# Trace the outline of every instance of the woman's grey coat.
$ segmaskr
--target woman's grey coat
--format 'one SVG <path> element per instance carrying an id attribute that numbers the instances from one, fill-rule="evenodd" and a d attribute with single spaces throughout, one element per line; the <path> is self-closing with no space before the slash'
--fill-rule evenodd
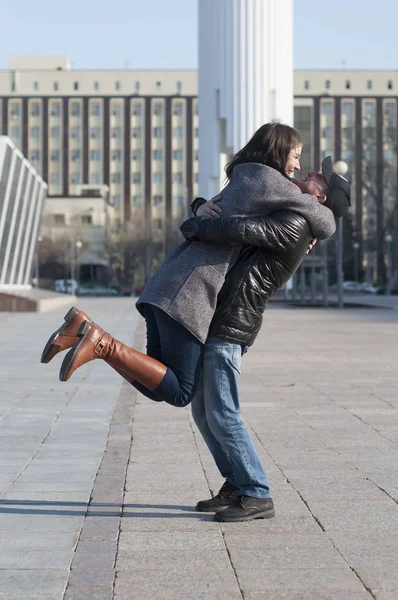
<path id="1" fill-rule="evenodd" d="M 235 261 L 239 253 L 239 249 L 198 241 L 185 241 L 167 256 L 145 288 L 137 303 L 138 310 L 143 313 L 143 304 L 147 303 L 159 307 L 188 330 L 201 342 L 205 343 L 216 306 L 218 294 L 224 282 L 226 274 Z M 267 215 L 277 210 L 286 209 L 291 210 L 301 215 L 307 220 L 314 238 L 325 239 L 334 234 L 336 227 L 334 215 L 329 209 L 318 203 L 314 197 L 308 194 L 303 194 L 298 187 L 274 169 L 257 163 L 246 163 L 235 166 L 231 180 L 222 191 L 222 199 L 219 203 L 225 217 L 232 216 L 244 216 Z"/>

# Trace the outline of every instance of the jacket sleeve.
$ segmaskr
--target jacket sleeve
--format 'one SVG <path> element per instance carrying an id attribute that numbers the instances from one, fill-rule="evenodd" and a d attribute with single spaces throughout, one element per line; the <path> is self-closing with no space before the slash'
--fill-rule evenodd
<path id="1" fill-rule="evenodd" d="M 201 197 L 198 197 L 194 199 L 191 204 L 191 210 L 194 215 L 196 215 L 199 207 L 207 202 L 207 200 Z"/>
<path id="2" fill-rule="evenodd" d="M 275 250 L 282 250 L 291 248 L 303 234 L 311 238 L 309 227 L 305 219 L 292 211 L 277 211 L 267 216 L 247 217 L 194 217 L 186 221 L 181 225 L 180 230 L 185 239 L 192 241 L 196 240 L 209 242 L 229 246 L 255 246 Z"/>

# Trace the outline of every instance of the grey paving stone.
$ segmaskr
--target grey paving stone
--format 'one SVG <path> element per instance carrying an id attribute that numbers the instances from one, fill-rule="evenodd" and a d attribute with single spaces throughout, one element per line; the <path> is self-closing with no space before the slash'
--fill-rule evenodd
<path id="1" fill-rule="evenodd" d="M 67 600 L 113 600 L 113 587 L 94 587 L 87 588 L 80 586 L 72 586 L 68 588 L 64 598 Z"/>
<path id="2" fill-rule="evenodd" d="M 69 571 L 65 570 L 47 570 L 44 568 L 41 570 L 24 570 L 20 569 L 16 570 L 0 570 L 0 589 L 3 595 L 12 595 L 16 598 L 49 598 L 57 599 L 58 597 L 62 598 L 68 579 Z"/>
<path id="3" fill-rule="evenodd" d="M 138 552 L 145 548 L 147 553 L 151 553 L 153 550 L 165 552 L 167 553 L 171 548 L 176 551 L 183 552 L 187 551 L 191 552 L 198 549 L 217 551 L 225 550 L 225 545 L 221 533 L 218 529 L 217 531 L 175 531 L 171 533 L 162 531 L 139 531 L 132 533 L 122 532 L 119 539 L 118 550 L 120 558 L 124 560 L 124 554 L 128 555 L 132 552 Z"/>
<path id="4" fill-rule="evenodd" d="M 149 571 L 133 569 L 117 571 L 115 585 L 115 600 L 124 600 L 129 597 L 132 589 L 140 589 L 140 600 L 147 600 L 156 598 L 158 600 L 167 600 L 171 597 L 188 598 L 196 598 L 203 600 L 242 600 L 242 596 L 232 569 L 218 568 L 216 564 L 212 568 L 206 569 L 196 564 L 191 567 L 188 563 L 182 570 L 179 566 L 169 567 L 164 570 L 153 570 Z"/>
<path id="5" fill-rule="evenodd" d="M 263 568 L 261 571 L 244 566 L 240 568 L 236 568 L 236 572 L 240 586 L 244 595 L 251 591 L 257 591 L 262 592 L 266 591 L 270 594 L 276 591 L 283 591 L 287 590 L 296 591 L 310 591 L 314 592 L 321 591 L 327 591 L 329 592 L 340 591 L 364 592 L 364 587 L 361 582 L 356 576 L 348 567 L 335 569 L 331 568 L 323 569 L 311 568 L 313 569 L 294 569 L 288 568 L 284 569 L 280 568 L 278 570 Z"/>
<path id="6" fill-rule="evenodd" d="M 0 570 L 11 569 L 42 569 L 44 564 L 47 569 L 65 570 L 69 568 L 74 554 L 73 549 L 66 551 L 51 549 L 42 550 L 22 548 L 24 549 L 17 549 L 14 547 L 11 553 L 9 548 L 0 548 Z"/>
<path id="7" fill-rule="evenodd" d="M 89 587 L 96 587 L 105 586 L 112 587 L 115 575 L 115 572 L 113 568 L 72 568 L 70 575 L 69 582 L 68 582 L 70 586 Z"/>
<path id="8" fill-rule="evenodd" d="M 76 550 L 73 564 L 75 568 L 85 568 L 89 567 L 102 568 L 111 568 L 114 566 L 117 546 L 116 541 L 110 540 L 103 541 L 101 540 L 96 540 L 92 541 L 79 541 L 79 543 Z"/>
<path id="9" fill-rule="evenodd" d="M 332 592 L 318 590 L 316 591 L 303 591 L 297 592 L 290 590 L 272 590 L 272 600 L 372 600 L 372 595 L 365 590 L 361 592 L 345 591 L 330 591 Z M 271 600 L 270 592 L 249 592 L 244 594 L 245 600 Z"/>

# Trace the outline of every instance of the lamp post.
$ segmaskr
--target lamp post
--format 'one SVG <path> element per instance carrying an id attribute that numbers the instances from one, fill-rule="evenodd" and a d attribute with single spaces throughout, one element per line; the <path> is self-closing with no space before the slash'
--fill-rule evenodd
<path id="1" fill-rule="evenodd" d="M 337 262 L 337 276 L 338 298 L 338 305 L 341 309 L 344 305 L 344 294 L 343 285 L 344 281 L 343 262 L 343 222 L 342 218 L 339 218 L 337 224 L 336 252 Z M 340 175 L 345 176 L 348 171 L 348 166 L 346 162 L 342 160 L 338 160 L 334 165 L 334 171 Z"/>
<path id="2" fill-rule="evenodd" d="M 391 234 L 386 234 L 385 236 L 385 240 L 387 248 L 387 280 L 386 293 L 387 295 L 391 295 L 392 285 L 392 281 L 391 248 L 391 244 L 393 239 Z"/>
<path id="3" fill-rule="evenodd" d="M 353 242 L 352 246 L 354 251 L 354 272 L 355 280 L 358 284 L 359 276 L 359 263 L 358 256 L 359 248 L 360 246 L 358 242 Z"/>
<path id="4" fill-rule="evenodd" d="M 83 242 L 79 240 L 75 240 L 74 237 L 71 241 L 70 252 L 70 261 L 71 283 L 71 294 L 74 295 L 75 291 L 75 285 L 74 283 L 76 279 L 76 272 L 77 252 L 83 247 Z"/>

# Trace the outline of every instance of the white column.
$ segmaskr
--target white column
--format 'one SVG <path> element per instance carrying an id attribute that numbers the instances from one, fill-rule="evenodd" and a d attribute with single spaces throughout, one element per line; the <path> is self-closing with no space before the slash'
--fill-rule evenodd
<path id="1" fill-rule="evenodd" d="M 198 0 L 199 16 L 199 193 L 207 198 L 216 194 L 222 186 L 225 173 L 220 171 L 220 154 L 230 156 L 244 146 L 253 134 L 262 124 L 275 120 L 291 125 L 293 120 L 293 0 Z"/>

